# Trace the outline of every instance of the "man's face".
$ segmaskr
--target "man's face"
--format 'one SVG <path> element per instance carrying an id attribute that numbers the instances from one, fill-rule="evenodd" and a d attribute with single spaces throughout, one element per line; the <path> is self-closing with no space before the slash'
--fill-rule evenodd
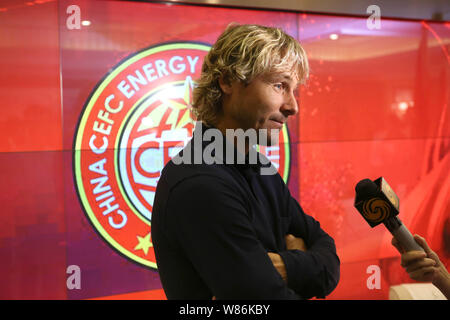
<path id="1" fill-rule="evenodd" d="M 278 73 L 267 73 L 256 77 L 247 85 L 237 81 L 233 82 L 229 85 L 221 86 L 224 92 L 223 107 L 225 124 L 227 128 L 256 129 L 258 134 L 258 129 L 266 129 L 268 137 L 262 141 L 258 141 L 259 144 L 277 144 L 279 131 L 287 120 L 289 116 L 295 115 L 298 111 L 298 106 L 295 97 L 298 84 L 298 78 L 295 72 L 280 72 Z M 271 134 L 271 129 L 275 129 L 277 133 L 273 138 Z"/>

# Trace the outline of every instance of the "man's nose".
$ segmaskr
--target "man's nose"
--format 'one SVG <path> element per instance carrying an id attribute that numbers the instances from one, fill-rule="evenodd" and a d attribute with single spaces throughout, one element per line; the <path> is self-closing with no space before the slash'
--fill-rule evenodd
<path id="1" fill-rule="evenodd" d="M 291 92 L 286 94 L 285 96 L 285 100 L 282 107 L 282 110 L 281 110 L 285 116 L 292 116 L 298 113 L 298 104 L 296 98 L 295 93 L 291 91 Z"/>

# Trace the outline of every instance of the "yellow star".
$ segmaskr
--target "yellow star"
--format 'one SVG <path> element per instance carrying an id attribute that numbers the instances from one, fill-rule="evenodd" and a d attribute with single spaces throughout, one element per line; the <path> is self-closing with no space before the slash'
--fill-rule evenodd
<path id="1" fill-rule="evenodd" d="M 166 98 L 161 98 L 162 106 L 167 107 L 172 109 L 175 114 L 171 119 L 170 123 L 174 125 L 173 127 L 174 129 L 183 128 L 188 123 L 194 123 L 190 116 L 190 112 L 186 112 L 191 108 L 192 98 L 192 94 L 194 83 L 189 75 L 185 80 L 183 86 L 184 93 L 182 98 L 184 102 L 179 102 Z M 179 115 L 182 111 L 181 116 Z"/>
<path id="2" fill-rule="evenodd" d="M 151 236 L 151 233 L 149 233 L 144 237 L 137 236 L 138 242 L 139 242 L 134 249 L 135 250 L 143 250 L 146 256 L 150 247 L 153 247 L 153 245 L 150 240 Z"/>

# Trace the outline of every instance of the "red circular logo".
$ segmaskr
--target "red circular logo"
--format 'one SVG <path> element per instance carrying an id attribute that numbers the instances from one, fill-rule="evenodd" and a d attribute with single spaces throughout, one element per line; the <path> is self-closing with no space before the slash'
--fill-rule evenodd
<path id="1" fill-rule="evenodd" d="M 125 59 L 108 74 L 98 85 L 86 103 L 79 122 L 74 139 L 74 177 L 77 191 L 86 216 L 103 239 L 116 250 L 133 261 L 145 266 L 156 268 L 156 264 L 151 235 L 151 218 L 153 202 L 157 183 L 164 165 L 182 149 L 192 137 L 194 122 L 191 116 L 192 91 L 195 84 L 193 79 L 199 78 L 203 59 L 211 47 L 204 44 L 185 42 L 159 45 L 143 50 Z M 289 139 L 286 125 L 280 133 L 279 145 L 270 147 L 260 147 L 259 151 L 266 155 L 272 162 L 286 182 L 289 174 Z"/>

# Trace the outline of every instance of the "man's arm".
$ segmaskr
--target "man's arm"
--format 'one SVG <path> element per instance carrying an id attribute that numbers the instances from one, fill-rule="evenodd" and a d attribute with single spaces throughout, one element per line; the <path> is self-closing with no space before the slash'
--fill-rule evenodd
<path id="1" fill-rule="evenodd" d="M 285 282 L 287 282 L 287 273 L 285 264 L 283 260 L 279 254 L 271 252 L 268 252 L 269 258 L 271 259 L 272 263 Z M 306 251 L 307 249 L 305 244 L 302 238 L 297 238 L 294 236 L 290 234 L 289 234 L 285 236 L 286 249 L 289 250 L 297 250 Z"/>
<path id="2" fill-rule="evenodd" d="M 300 295 L 306 298 L 316 297 L 323 298 L 334 290 L 338 283 L 340 275 L 340 261 L 337 255 L 334 240 L 320 227 L 320 223 L 313 218 L 305 214 L 296 200 L 291 196 L 286 185 L 284 196 L 290 218 L 290 223 L 288 233 L 303 240 L 306 246 L 306 250 L 296 249 L 289 249 L 289 245 L 286 250 L 279 253 L 285 265 L 287 277 L 288 286 Z"/>
<path id="3" fill-rule="evenodd" d="M 176 232 L 178 242 L 198 273 L 217 299 L 296 299 L 300 298 L 293 290 L 289 289 L 278 273 L 256 235 L 251 224 L 249 215 L 244 201 L 235 190 L 217 177 L 202 175 L 183 181 L 172 190 L 169 200 L 166 217 L 170 217 L 170 223 Z M 181 203 L 183 209 L 179 210 Z"/>
<path id="4" fill-rule="evenodd" d="M 444 294 L 447 299 L 450 299 L 450 275 L 443 263 L 440 260 L 438 256 L 428 245 L 424 238 L 416 234 L 414 238 L 419 245 L 425 250 L 425 252 L 419 251 L 412 251 L 406 252 L 401 246 L 397 239 L 393 238 L 391 243 L 394 245 L 401 254 L 401 265 L 409 275 L 411 279 L 422 282 L 431 282 Z"/>

